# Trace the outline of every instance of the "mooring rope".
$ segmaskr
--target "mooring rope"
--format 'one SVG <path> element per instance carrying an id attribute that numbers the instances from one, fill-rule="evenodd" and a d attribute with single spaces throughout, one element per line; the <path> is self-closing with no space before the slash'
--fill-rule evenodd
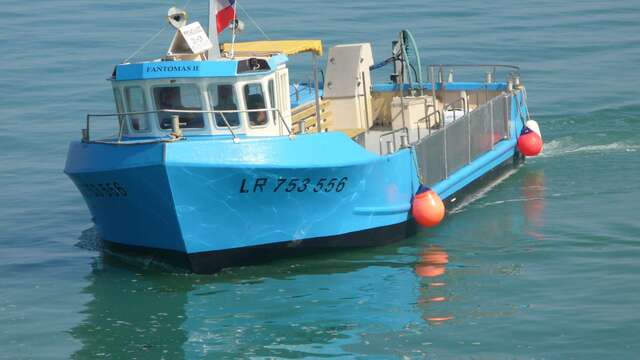
<path id="1" fill-rule="evenodd" d="M 256 27 L 262 34 L 267 40 L 271 40 L 271 39 L 260 26 L 248 13 L 242 6 L 239 1 L 235 1 L 237 5 L 244 14 Z"/>
<path id="2" fill-rule="evenodd" d="M 154 35 L 128 57 L 124 60 L 123 61 L 122 63 L 126 63 L 139 53 L 141 51 L 144 49 L 159 36 L 166 30 L 167 26 L 168 25 L 165 25 Z"/>

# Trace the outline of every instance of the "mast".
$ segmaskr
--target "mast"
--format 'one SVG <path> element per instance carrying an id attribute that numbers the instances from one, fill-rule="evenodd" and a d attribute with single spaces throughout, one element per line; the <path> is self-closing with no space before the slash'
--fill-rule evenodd
<path id="1" fill-rule="evenodd" d="M 221 57 L 220 52 L 219 41 L 217 29 L 217 24 L 216 17 L 218 10 L 218 0 L 209 0 L 209 14 L 208 35 L 211 42 L 213 46 L 208 52 L 208 59 L 211 60 L 218 59 Z"/>

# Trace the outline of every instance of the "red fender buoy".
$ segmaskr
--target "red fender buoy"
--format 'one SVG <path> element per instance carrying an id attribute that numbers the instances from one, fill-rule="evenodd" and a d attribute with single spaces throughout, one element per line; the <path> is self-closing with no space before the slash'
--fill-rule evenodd
<path id="1" fill-rule="evenodd" d="M 521 153 L 526 156 L 537 156 L 542 150 L 543 146 L 543 142 L 541 137 L 539 134 L 527 127 L 524 127 L 519 137 L 517 142 L 518 148 Z"/>
<path id="2" fill-rule="evenodd" d="M 425 227 L 434 227 L 440 224 L 445 215 L 445 209 L 444 204 L 441 199 L 432 189 L 424 188 L 425 190 L 418 193 L 414 198 L 412 206 L 412 213 L 417 223 Z"/>

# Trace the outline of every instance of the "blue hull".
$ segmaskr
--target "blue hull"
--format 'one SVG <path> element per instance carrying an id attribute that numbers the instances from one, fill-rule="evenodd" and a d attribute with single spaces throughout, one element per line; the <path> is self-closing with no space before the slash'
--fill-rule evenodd
<path id="1" fill-rule="evenodd" d="M 412 197 L 418 186 L 410 150 L 406 149 L 387 157 L 379 157 L 369 153 L 340 132 L 298 136 L 294 141 L 284 137 L 245 139 L 238 144 L 219 139 L 202 139 L 162 144 L 134 146 L 88 145 L 77 142 L 71 145 L 66 171 L 82 192 L 92 213 L 99 233 L 110 241 L 129 245 L 194 253 L 253 246 L 337 235 L 407 222 Z"/>
<path id="2" fill-rule="evenodd" d="M 406 148 L 390 155 L 380 156 L 370 153 L 341 132 L 299 135 L 294 140 L 286 137 L 243 138 L 237 145 L 231 138 L 210 136 L 192 137 L 182 141 L 150 144 L 122 145 L 73 142 L 70 147 L 65 171 L 82 193 L 102 238 L 119 247 L 149 250 L 186 256 L 188 267 L 197 272 L 212 272 L 222 267 L 247 262 L 248 255 L 267 254 L 270 249 L 282 249 L 374 245 L 404 238 L 415 231 L 410 213 L 412 199 L 420 185 L 414 147 Z M 432 187 L 444 199 L 449 198 L 513 157 L 522 122 L 516 106 L 511 106 L 510 137 L 497 143 L 494 148 Z M 219 255 L 211 260 L 205 255 Z"/>

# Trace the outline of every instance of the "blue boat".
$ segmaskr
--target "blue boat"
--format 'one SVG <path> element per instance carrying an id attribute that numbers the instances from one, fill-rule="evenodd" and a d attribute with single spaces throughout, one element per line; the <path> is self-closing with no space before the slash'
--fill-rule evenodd
<path id="1" fill-rule="evenodd" d="M 320 40 L 234 42 L 242 25 L 236 18 L 230 25 L 234 41 L 219 45 L 214 21 L 207 33 L 199 23 L 186 24 L 186 12 L 172 8 L 167 17 L 177 31 L 166 57 L 149 61 L 117 64 L 109 81 L 113 88 L 116 113 L 87 115 L 81 139 L 70 144 L 65 171 L 82 194 L 104 243 L 117 250 L 149 253 L 198 273 L 211 273 L 227 267 L 326 249 L 380 245 L 404 239 L 417 231 L 415 196 L 428 188 L 448 206 L 482 179 L 524 158 L 517 144 L 524 132 L 540 133 L 527 111 L 526 96 L 517 67 L 505 65 L 431 65 L 422 67 L 416 44 L 409 31 L 402 31 L 388 59 L 375 65 L 370 44 L 349 44 L 330 47 L 322 79 L 318 67 L 324 49 Z M 313 60 L 313 81 L 289 81 L 288 57 L 309 53 Z M 374 83 L 372 73 L 385 66 L 392 67 L 390 82 Z M 480 81 L 457 81 L 467 73 L 477 77 Z"/>

